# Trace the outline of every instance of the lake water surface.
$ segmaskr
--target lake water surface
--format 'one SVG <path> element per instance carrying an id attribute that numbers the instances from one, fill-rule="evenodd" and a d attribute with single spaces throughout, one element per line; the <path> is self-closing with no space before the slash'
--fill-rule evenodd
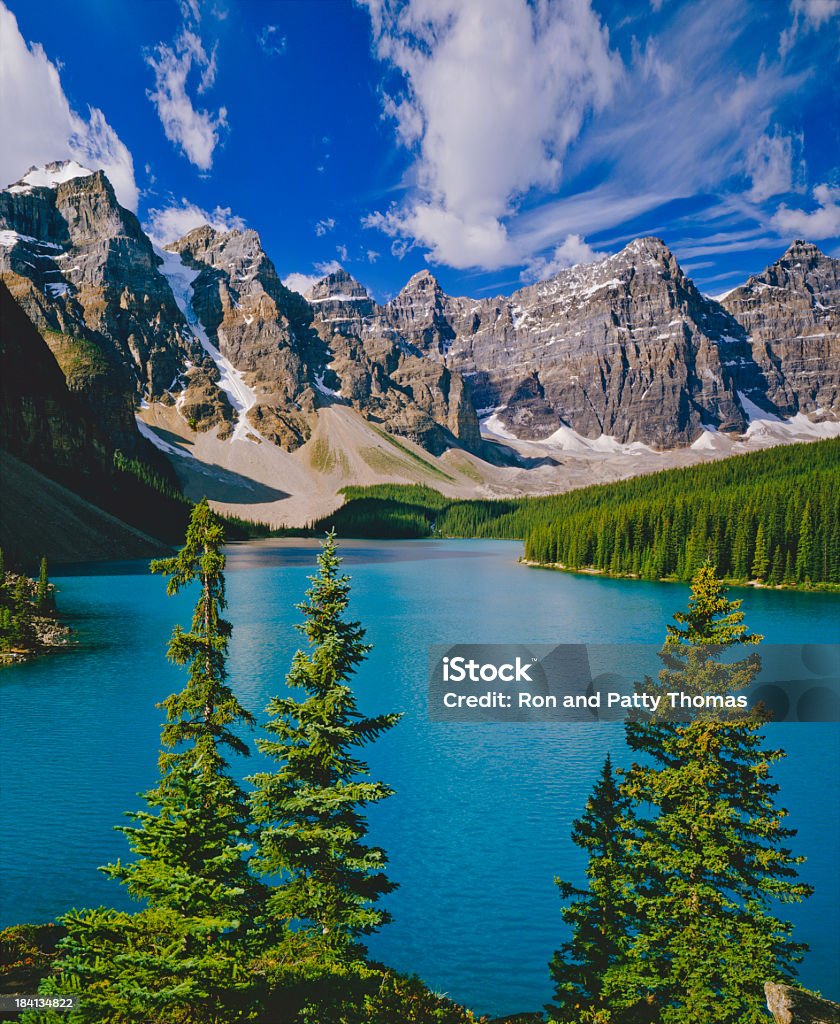
<path id="1" fill-rule="evenodd" d="M 370 953 L 482 1012 L 494 1014 L 537 1009 L 551 997 L 547 962 L 563 933 L 553 876 L 582 881 L 583 860 L 569 840 L 571 822 L 581 811 L 607 751 L 619 765 L 628 763 L 621 725 L 430 723 L 426 711 L 427 646 L 434 643 L 660 642 L 672 613 L 685 606 L 687 587 L 602 579 L 529 569 L 517 564 L 521 544 L 489 541 L 344 542 L 345 568 L 353 575 L 352 613 L 364 622 L 374 649 L 356 680 L 361 705 L 366 712 L 403 711 L 402 722 L 366 752 L 374 773 L 397 791 L 371 814 L 371 839 L 389 851 L 391 875 L 401 886 L 387 901 L 395 921 L 369 942 Z M 124 838 L 112 829 L 155 781 L 161 714 L 153 704 L 183 685 L 183 674 L 164 659 L 173 622 L 188 624 L 193 596 L 166 599 L 163 579 L 149 576 L 143 563 L 80 567 L 57 579 L 60 606 L 79 631 L 80 650 L 0 671 L 0 879 L 0 924 L 50 920 L 73 906 L 131 905 L 122 889 L 95 868 L 128 852 Z M 840 746 L 840 726 L 801 724 L 774 726 L 772 739 L 791 754 L 775 771 L 793 826 L 799 829 L 795 849 L 809 857 L 802 876 L 817 888 L 810 902 L 788 909 L 799 936 L 813 947 L 801 969 L 801 982 L 838 999 L 840 888 L 836 867 L 840 836 L 840 790 L 836 776 Z M 299 639 L 294 626 L 316 549 L 315 541 L 271 541 L 232 546 L 229 553 L 228 593 L 234 629 L 230 662 L 231 683 L 245 705 L 259 715 L 270 697 L 278 692 Z M 774 643 L 837 642 L 840 600 L 830 595 L 742 590 L 748 625 Z M 261 763 L 255 756 L 239 772 L 246 775 Z"/>

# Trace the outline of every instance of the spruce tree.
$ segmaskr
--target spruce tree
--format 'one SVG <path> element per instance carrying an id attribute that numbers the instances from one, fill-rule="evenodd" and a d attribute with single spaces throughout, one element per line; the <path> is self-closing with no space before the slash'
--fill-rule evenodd
<path id="1" fill-rule="evenodd" d="M 563 919 L 572 931 L 572 936 L 554 955 L 550 967 L 555 986 L 554 1002 L 545 1008 L 552 1022 L 578 1024 L 584 1011 L 594 1014 L 635 1003 L 632 986 L 628 997 L 627 970 L 635 920 L 633 897 L 635 887 L 631 840 L 637 830 L 630 799 L 620 791 L 609 755 L 581 818 L 573 823 L 572 841 L 588 855 L 587 878 L 589 888 L 581 889 L 555 878 L 562 899 L 568 902 L 562 911 Z"/>
<path id="2" fill-rule="evenodd" d="M 47 561 L 46 557 L 42 557 L 40 563 L 39 579 L 37 587 L 36 606 L 38 612 L 42 615 L 51 615 L 55 610 L 55 602 L 52 588 L 49 581 Z"/>
<path id="3" fill-rule="evenodd" d="M 363 952 L 359 937 L 372 933 L 391 918 L 376 902 L 395 887 L 385 874 L 387 859 L 383 849 L 366 844 L 367 826 L 365 808 L 390 796 L 392 791 L 385 783 L 368 780 L 369 769 L 359 755 L 360 749 L 397 723 L 399 714 L 364 717 L 359 711 L 350 680 L 369 650 L 361 624 L 344 618 L 349 600 L 349 576 L 342 575 L 333 532 L 329 533 L 317 558 L 319 570 L 299 607 L 306 620 L 298 627 L 309 640 L 309 651 L 297 651 L 285 684 L 302 696 L 277 696 L 267 705 L 269 738 L 256 740 L 260 751 L 278 763 L 276 770 L 253 775 L 252 816 L 257 827 L 258 847 L 251 864 L 259 871 L 279 878 L 267 902 L 267 914 L 277 932 L 287 925 L 312 930 L 332 956 L 353 958 Z"/>
<path id="4" fill-rule="evenodd" d="M 810 888 L 797 880 L 797 867 L 802 861 L 786 845 L 795 833 L 783 825 L 786 812 L 774 805 L 778 787 L 769 779 L 770 768 L 784 756 L 783 751 L 764 748 L 761 718 L 751 713 L 724 721 L 704 712 L 691 721 L 628 722 L 626 729 L 629 746 L 644 757 L 627 772 L 622 788 L 625 795 L 654 812 L 641 819 L 637 855 L 646 872 L 634 896 L 641 925 L 633 948 L 637 978 L 647 979 L 647 999 L 659 1024 L 758 1024 L 766 1020 L 763 987 L 766 981 L 790 981 L 805 947 L 793 941 L 791 924 L 774 916 L 776 902 L 797 902 L 810 894 Z M 658 685 L 664 691 L 718 693 L 747 686 L 761 668 L 756 653 L 727 665 L 718 660 L 728 649 L 756 645 L 762 638 L 748 632 L 739 601 L 731 601 L 708 563 L 694 577 L 688 611 L 676 614 L 661 655 L 664 662 Z"/>
<path id="5" fill-rule="evenodd" d="M 764 524 L 760 522 L 756 535 L 755 546 L 755 550 L 751 572 L 754 579 L 761 581 L 765 580 L 768 572 L 769 562 Z"/>
<path id="6" fill-rule="evenodd" d="M 813 534 L 811 520 L 811 511 L 810 502 L 806 501 L 799 529 L 796 560 L 796 580 L 801 583 L 810 580 L 812 552 L 813 548 Z"/>
<path id="7" fill-rule="evenodd" d="M 245 795 L 229 774 L 226 756 L 229 751 L 245 755 L 249 749 L 233 729 L 253 722 L 226 682 L 226 656 L 232 625 L 221 616 L 226 606 L 222 525 L 204 500 L 193 509 L 184 547 L 173 557 L 151 563 L 152 571 L 169 577 L 167 592 L 172 595 L 195 583 L 200 588 L 190 631 L 175 626 L 168 651 L 171 660 L 190 669 L 185 688 L 159 705 L 166 710 L 158 785 L 143 795 L 149 809 L 128 814 L 136 826 L 123 828 L 135 858 L 132 862 L 111 864 L 101 870 L 126 885 L 131 896 L 148 904 L 139 914 L 112 917 L 102 909 L 71 914 L 62 920 L 69 932 L 59 964 L 59 992 L 97 983 L 100 1016 L 90 1019 L 133 1020 L 131 1007 L 146 1004 L 155 1013 L 154 1020 L 208 1022 L 245 1020 L 252 982 L 244 966 L 254 949 L 253 925 L 262 901 L 262 888 L 253 881 L 246 864 L 248 815 Z"/>
<path id="8" fill-rule="evenodd" d="M 33 622 L 33 611 L 29 586 L 29 581 L 22 573 L 17 579 L 13 593 L 12 624 L 12 642 L 20 648 L 28 651 L 35 645 L 36 639 L 35 630 Z"/>

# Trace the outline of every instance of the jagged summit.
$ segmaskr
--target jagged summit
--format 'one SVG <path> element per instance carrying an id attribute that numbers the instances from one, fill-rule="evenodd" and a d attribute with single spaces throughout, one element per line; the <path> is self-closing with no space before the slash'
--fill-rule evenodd
<path id="1" fill-rule="evenodd" d="M 782 262 L 801 258 L 812 259 L 828 258 L 816 244 L 800 239 L 794 240 L 782 256 L 776 262 Z"/>
<path id="2" fill-rule="evenodd" d="M 370 301 L 370 296 L 366 288 L 342 268 L 327 275 L 315 284 L 308 292 L 306 296 L 309 302 L 318 303 L 327 301 L 338 302 L 347 302 Z"/>
<path id="3" fill-rule="evenodd" d="M 401 290 L 400 294 L 411 292 L 426 291 L 443 291 L 437 279 L 428 269 L 424 268 L 410 277 L 406 284 Z"/>
<path id="4" fill-rule="evenodd" d="M 53 188 L 74 179 L 92 176 L 95 171 L 83 166 L 74 160 L 65 160 L 52 162 L 42 166 L 32 166 L 22 178 L 8 186 L 4 191 L 15 193 L 26 193 L 37 187 L 44 187 Z"/>

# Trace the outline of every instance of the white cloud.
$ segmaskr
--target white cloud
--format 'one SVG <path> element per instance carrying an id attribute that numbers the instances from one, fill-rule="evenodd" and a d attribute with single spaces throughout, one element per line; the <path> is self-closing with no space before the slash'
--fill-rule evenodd
<path id="1" fill-rule="evenodd" d="M 560 271 L 576 265 L 596 262 L 605 258 L 609 254 L 595 250 L 578 234 L 570 234 L 561 245 L 557 246 L 549 256 L 537 258 L 530 261 L 521 275 L 524 280 L 531 281 L 544 280 L 556 274 Z"/>
<path id="2" fill-rule="evenodd" d="M 840 0 L 791 0 L 790 9 L 792 20 L 790 26 L 781 32 L 779 47 L 781 57 L 786 56 L 803 32 L 818 30 L 840 14 Z"/>
<path id="3" fill-rule="evenodd" d="M 321 238 L 335 227 L 335 220 L 332 218 L 326 218 L 317 222 L 315 226 L 315 234 Z"/>
<path id="4" fill-rule="evenodd" d="M 287 46 L 287 40 L 286 36 L 281 35 L 279 31 L 279 26 L 268 24 L 263 27 L 258 37 L 258 42 L 263 52 L 270 56 L 280 56 L 286 53 Z"/>
<path id="5" fill-rule="evenodd" d="M 346 246 L 342 244 L 336 245 L 336 251 L 339 257 L 342 262 L 346 262 L 348 258 L 348 250 Z"/>
<path id="6" fill-rule="evenodd" d="M 759 202 L 768 198 L 790 192 L 794 189 L 794 137 L 782 134 L 777 127 L 772 135 L 764 133 L 755 141 L 746 154 L 746 172 L 752 182 L 752 187 L 746 194 L 748 199 Z M 800 146 L 802 141 L 801 136 L 795 139 Z"/>
<path id="7" fill-rule="evenodd" d="M 342 264 L 335 260 L 331 260 L 329 261 L 317 262 L 313 264 L 316 271 L 323 277 L 343 270 Z"/>
<path id="8" fill-rule="evenodd" d="M 814 188 L 812 194 L 818 206 L 816 210 L 809 212 L 790 208 L 784 203 L 779 206 L 772 219 L 773 224 L 782 235 L 794 236 L 813 241 L 840 236 L 840 188 L 832 187 L 826 184 L 821 184 Z"/>
<path id="9" fill-rule="evenodd" d="M 282 279 L 282 284 L 289 289 L 305 296 L 308 291 L 320 280 L 323 275 L 310 275 L 294 272 Z"/>
<path id="10" fill-rule="evenodd" d="M 744 216 L 758 217 L 757 201 L 802 186 L 801 138 L 772 129 L 777 109 L 801 89 L 811 71 L 804 63 L 792 70 L 761 55 L 745 59 L 745 41 L 763 14 L 761 6 L 709 0 L 702 4 L 673 5 L 655 36 L 634 42 L 627 65 L 612 48 L 589 0 L 560 0 L 553 4 L 513 0 L 361 0 L 370 12 L 378 55 L 404 77 L 404 93 L 385 98 L 384 115 L 393 119 L 398 143 L 415 154 L 403 201 L 371 213 L 362 223 L 393 238 L 399 255 L 417 244 L 428 250 L 427 259 L 457 267 L 552 266 L 555 251 L 570 236 L 592 237 L 677 200 L 743 191 Z M 501 41 L 494 27 L 502 22 L 510 28 Z"/>
<path id="11" fill-rule="evenodd" d="M 371 222 L 393 237 L 411 237 L 430 250 L 431 260 L 459 267 L 497 268 L 511 261 L 506 220 L 530 189 L 551 189 L 557 185 L 568 146 L 577 137 L 586 116 L 606 105 L 622 72 L 619 59 L 610 51 L 608 36 L 587 0 L 531 6 L 526 0 L 414 0 L 394 5 L 365 0 L 371 16 L 377 55 L 400 72 L 405 86 L 401 94 L 385 97 L 385 114 L 394 120 L 399 141 L 417 155 L 414 171 L 417 186 L 404 205 L 392 207 Z"/>
<path id="12" fill-rule="evenodd" d="M 217 231 L 222 232 L 245 229 L 244 219 L 233 214 L 230 208 L 217 207 L 209 212 L 183 198 L 180 203 L 174 203 L 167 207 L 149 210 L 144 229 L 155 244 L 162 247 L 182 237 L 194 228 L 207 224 Z"/>
<path id="13" fill-rule="evenodd" d="M 372 249 L 368 249 L 366 253 L 366 258 L 369 263 L 375 263 L 381 254 L 377 251 Z"/>
<path id="14" fill-rule="evenodd" d="M 181 3 L 184 24 L 172 44 L 160 43 L 153 52 L 146 55 L 146 62 L 152 68 L 155 78 L 154 88 L 147 91 L 148 98 L 154 103 L 167 138 L 179 147 L 186 157 L 201 170 L 207 171 L 212 167 L 213 153 L 227 125 L 227 110 L 223 105 L 214 113 L 204 109 L 197 109 L 188 90 L 188 79 L 193 69 L 198 76 L 196 91 L 201 95 L 213 86 L 217 72 L 216 47 L 208 55 L 198 29 L 200 10 L 196 3 Z"/>
<path id="15" fill-rule="evenodd" d="M 120 204 L 136 211 L 138 199 L 132 156 L 99 109 L 89 106 L 86 118 L 72 109 L 63 91 L 58 67 L 48 58 L 41 44 L 27 45 L 19 30 L 15 16 L 0 0 L 0 139 L 0 187 L 19 179 L 31 166 L 71 158 L 94 170 L 103 169 L 113 185 Z"/>

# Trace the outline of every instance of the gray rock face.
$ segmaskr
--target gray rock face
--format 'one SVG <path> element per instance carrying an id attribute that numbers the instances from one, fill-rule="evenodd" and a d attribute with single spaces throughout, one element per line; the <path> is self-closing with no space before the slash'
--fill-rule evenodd
<path id="1" fill-rule="evenodd" d="M 840 1004 L 818 997 L 809 992 L 786 985 L 767 983 L 764 988 L 768 1008 L 772 1014 L 776 1024 L 840 1024 Z"/>
<path id="2" fill-rule="evenodd" d="M 761 274 L 749 278 L 746 284 L 729 293 L 721 303 L 738 321 L 750 337 L 751 354 L 764 379 L 767 397 L 784 416 L 836 409 L 840 404 L 840 261 L 827 257 L 813 244 L 796 240 L 781 258 Z"/>
<path id="3" fill-rule="evenodd" d="M 416 274 L 397 297 L 368 316 L 365 329 L 445 364 L 465 378 L 477 409 L 496 412 L 503 425 L 521 438 L 542 439 L 563 425 L 591 438 L 605 433 L 623 442 L 640 441 L 661 449 L 691 443 L 705 426 L 740 432 L 748 424 L 743 397 L 767 412 L 788 415 L 798 412 L 838 411 L 840 362 L 837 338 L 840 262 L 824 256 L 814 247 L 798 243 L 777 263 L 720 304 L 701 295 L 661 240 L 643 237 L 601 263 L 575 267 L 505 298 L 475 301 L 447 296 L 429 271 Z"/>
<path id="4" fill-rule="evenodd" d="M 108 356 L 128 368 L 136 392 L 158 396 L 172 384 L 190 347 L 182 337 L 183 320 L 168 285 L 158 268 L 159 260 L 135 216 L 118 204 L 112 186 L 102 171 L 64 181 L 53 187 L 16 185 L 0 193 L 0 230 L 9 233 L 0 249 L 0 275 L 35 324 L 44 329 L 88 338 Z M 60 169 L 62 165 L 49 165 L 47 169 Z"/>
<path id="5" fill-rule="evenodd" d="M 565 425 L 590 438 L 606 435 L 663 449 L 691 443 L 705 426 L 742 432 L 754 406 L 785 416 L 799 412 L 836 416 L 840 410 L 840 263 L 797 241 L 778 262 L 718 303 L 701 295 L 660 239 L 641 238 L 599 263 L 571 268 L 507 297 L 477 300 L 447 296 L 429 271 L 416 274 L 393 300 L 381 306 L 343 269 L 324 278 L 303 298 L 283 286 L 255 231 L 218 232 L 203 226 L 169 247 L 187 267 L 189 302 L 210 343 L 240 376 L 253 398 L 242 413 L 257 433 L 287 449 L 296 448 L 310 436 L 314 410 L 334 402 L 349 404 L 374 423 L 438 453 L 456 444 L 481 453 L 478 409 L 523 439 L 541 439 Z M 73 389 L 85 396 L 108 435 L 129 452 L 138 445 L 132 412 L 139 397 L 177 403 L 179 411 L 196 428 L 231 436 L 239 417 L 224 389 L 223 368 L 189 328 L 177 281 L 132 214 L 119 206 L 105 174 L 57 164 L 35 173 L 0 194 L 0 277 L 47 341 Z"/>
<path id="6" fill-rule="evenodd" d="M 457 444 L 478 452 L 482 445 L 477 414 L 469 392 L 461 375 L 438 360 L 430 360 L 400 332 L 391 328 L 383 311 L 370 297 L 364 288 L 343 270 L 322 280 L 307 295 L 313 314 L 313 326 L 329 351 L 330 363 L 319 380 L 322 393 L 332 391 L 389 431 L 409 438 L 436 455 Z"/>
<path id="7" fill-rule="evenodd" d="M 431 274 L 418 274 L 382 311 L 383 322 L 410 344 L 465 376 L 476 405 L 485 412 L 496 411 L 503 424 L 520 438 L 544 438 L 563 425 L 585 436 L 611 435 L 623 442 L 641 441 L 657 447 L 670 447 L 691 442 L 705 424 L 728 430 L 743 430 L 746 421 L 736 396 L 737 386 L 752 388 L 756 382 L 744 331 L 723 308 L 701 296 L 665 245 L 657 239 L 640 239 L 605 261 L 564 271 L 547 281 L 517 291 L 509 298 L 475 301 L 447 298 Z"/>

